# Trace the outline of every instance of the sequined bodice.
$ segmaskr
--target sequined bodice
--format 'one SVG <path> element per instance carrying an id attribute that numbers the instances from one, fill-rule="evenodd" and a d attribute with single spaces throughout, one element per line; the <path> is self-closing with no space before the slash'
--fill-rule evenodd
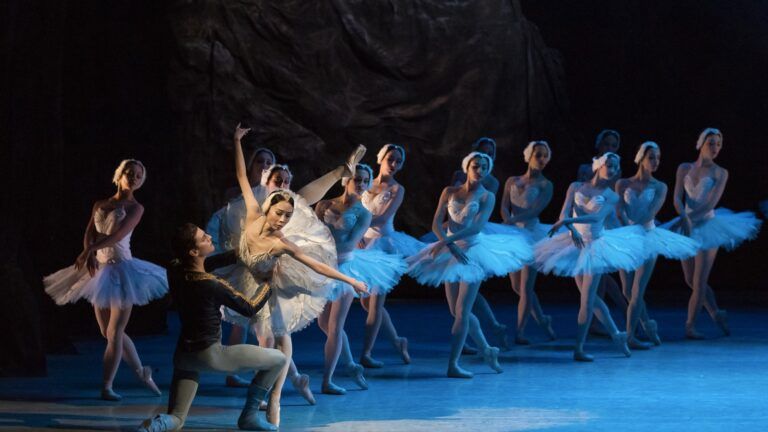
<path id="1" fill-rule="evenodd" d="M 480 207 L 479 202 L 474 200 L 467 202 L 462 202 L 451 197 L 447 204 L 447 211 L 449 218 L 449 232 L 456 232 L 469 224 L 479 211 Z"/>
<path id="2" fill-rule="evenodd" d="M 521 210 L 528 209 L 531 205 L 540 195 L 540 188 L 532 185 L 526 186 L 520 186 L 514 181 L 510 187 L 509 196 L 511 204 Z M 539 222 L 539 218 L 535 217 L 527 220 L 516 223 L 517 226 L 523 228 L 537 225 Z M 514 209 L 510 212 L 514 217 Z"/>
<path id="3" fill-rule="evenodd" d="M 365 208 L 375 217 L 383 214 L 389 202 L 394 197 L 392 193 L 389 189 L 387 189 L 377 194 L 373 194 L 367 191 L 361 196 L 361 201 Z M 367 238 L 378 237 L 393 232 L 394 228 L 393 224 L 394 214 L 393 214 L 381 223 L 374 225 L 372 224 L 363 236 Z"/>
<path id="4" fill-rule="evenodd" d="M 105 235 L 109 235 L 113 233 L 120 227 L 120 223 L 126 218 L 126 210 L 122 207 L 117 207 L 111 210 L 107 210 L 100 208 L 96 210 L 93 217 L 94 221 L 94 227 L 99 234 Z M 101 263 L 115 262 L 132 258 L 130 248 L 130 239 L 133 232 L 130 232 L 118 242 L 112 246 L 97 250 L 96 255 L 97 260 Z"/>
<path id="5" fill-rule="evenodd" d="M 624 190 L 623 199 L 626 204 L 625 209 L 628 218 L 631 224 L 636 224 L 640 221 L 648 218 L 651 204 L 656 196 L 655 188 L 651 187 L 647 187 L 639 192 L 629 187 Z M 647 228 L 653 228 L 655 225 L 652 218 L 645 226 Z"/>
<path id="6" fill-rule="evenodd" d="M 687 196 L 686 199 L 686 209 L 688 210 L 697 208 L 704 203 L 705 199 L 715 184 L 714 178 L 708 176 L 700 178 L 697 184 L 695 184 L 693 179 L 688 173 L 684 178 L 684 188 Z M 714 211 L 710 211 L 702 218 L 709 218 L 714 216 Z"/>
<path id="7" fill-rule="evenodd" d="M 240 260 L 244 263 L 256 280 L 263 281 L 271 279 L 272 273 L 277 262 L 278 256 L 272 255 L 271 250 L 260 252 L 253 254 L 249 249 L 247 243 L 247 236 L 243 233 L 240 239 L 239 256 Z"/>
<path id="8" fill-rule="evenodd" d="M 582 193 L 577 191 L 574 195 L 573 216 L 577 217 L 598 212 L 606 205 L 606 198 L 602 194 L 591 197 Z M 574 228 L 580 233 L 585 240 L 587 240 L 599 237 L 603 230 L 605 221 L 604 220 L 593 224 L 573 224 Z"/>
<path id="9" fill-rule="evenodd" d="M 335 236 L 337 232 L 348 232 L 353 228 L 357 221 L 357 215 L 353 212 L 348 210 L 341 213 L 339 213 L 328 207 L 323 214 L 323 221 L 330 227 Z"/>

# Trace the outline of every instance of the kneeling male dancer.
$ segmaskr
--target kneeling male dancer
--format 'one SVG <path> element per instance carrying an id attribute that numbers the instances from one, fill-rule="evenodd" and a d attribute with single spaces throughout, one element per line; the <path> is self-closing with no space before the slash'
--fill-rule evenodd
<path id="1" fill-rule="evenodd" d="M 170 290 L 179 312 L 181 330 L 174 356 L 174 372 L 169 397 L 168 414 L 160 414 L 144 421 L 138 430 L 142 432 L 175 431 L 182 428 L 197 390 L 199 381 L 199 372 L 210 371 L 233 374 L 239 372 L 253 370 L 257 371 L 248 389 L 246 402 L 238 421 L 239 428 L 246 430 L 278 430 L 275 426 L 260 417 L 259 406 L 276 380 L 286 361 L 285 356 L 278 350 L 246 344 L 222 346 L 221 341 L 222 336 L 220 306 L 224 305 L 247 317 L 253 316 L 267 301 L 271 293 L 267 284 L 253 301 L 249 301 L 223 280 L 205 271 L 204 259 L 215 250 L 210 236 L 193 224 L 188 223 L 176 229 L 172 242 L 175 258 L 173 267 L 168 272 Z"/>

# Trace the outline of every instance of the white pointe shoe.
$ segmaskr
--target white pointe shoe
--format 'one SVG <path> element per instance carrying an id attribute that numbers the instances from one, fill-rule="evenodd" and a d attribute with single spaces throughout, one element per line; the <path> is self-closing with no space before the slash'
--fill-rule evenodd
<path id="1" fill-rule="evenodd" d="M 136 374 L 140 381 L 152 392 L 157 396 L 159 396 L 162 394 L 160 390 L 152 378 L 152 368 L 149 366 L 144 366 L 144 367 L 135 371 Z"/>
<path id="2" fill-rule="evenodd" d="M 366 147 L 360 143 L 350 156 L 349 156 L 345 165 L 349 175 L 354 176 L 356 169 L 357 164 L 361 161 L 366 152 Z"/>
<path id="3" fill-rule="evenodd" d="M 497 373 L 502 373 L 503 371 L 498 361 L 499 348 L 495 347 L 488 347 L 483 350 L 483 357 L 486 363 Z"/>
<path id="4" fill-rule="evenodd" d="M 611 335 L 611 337 L 614 343 L 623 353 L 627 357 L 631 357 L 631 352 L 627 343 L 628 339 L 628 336 L 626 332 L 616 332 L 615 334 Z"/>
<path id="5" fill-rule="evenodd" d="M 306 374 L 301 374 L 290 378 L 294 389 L 300 393 L 310 405 L 315 405 L 316 401 L 312 392 L 310 388 L 309 381 L 309 376 Z"/>

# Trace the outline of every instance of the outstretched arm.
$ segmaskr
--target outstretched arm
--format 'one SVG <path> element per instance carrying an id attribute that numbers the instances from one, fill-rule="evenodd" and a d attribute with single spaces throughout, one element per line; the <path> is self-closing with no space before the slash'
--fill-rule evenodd
<path id="1" fill-rule="evenodd" d="M 250 130 L 250 128 L 241 128 L 238 122 L 234 135 L 235 169 L 237 178 L 246 207 L 246 226 L 257 220 L 262 214 L 261 208 L 252 191 L 247 175 L 245 161 L 242 149 L 241 140 Z"/>
<path id="2" fill-rule="evenodd" d="M 334 268 L 315 259 L 307 255 L 296 245 L 285 239 L 281 239 L 279 246 L 276 248 L 278 253 L 282 251 L 308 267 L 317 273 L 330 278 L 349 284 L 358 292 L 364 293 L 368 291 L 366 284 L 350 277 L 340 272 Z"/>

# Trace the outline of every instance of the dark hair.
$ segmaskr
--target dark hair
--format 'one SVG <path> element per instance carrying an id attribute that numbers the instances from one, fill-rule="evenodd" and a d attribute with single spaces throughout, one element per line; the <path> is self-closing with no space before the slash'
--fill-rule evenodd
<path id="1" fill-rule="evenodd" d="M 617 141 L 617 145 L 620 146 L 621 144 L 621 138 L 619 132 L 615 130 L 610 129 L 603 130 L 597 135 L 595 143 L 595 149 L 598 149 L 601 143 L 606 136 L 614 136 Z"/>
<path id="2" fill-rule="evenodd" d="M 273 193 L 271 198 L 268 203 L 267 210 L 267 211 L 274 205 L 280 202 L 286 201 L 292 206 L 294 206 L 294 200 L 292 196 L 286 196 L 286 194 L 282 193 Z"/>
<path id="3" fill-rule="evenodd" d="M 173 255 L 175 259 L 174 261 L 180 264 L 187 262 L 190 258 L 189 251 L 196 247 L 196 242 L 195 238 L 198 228 L 195 224 L 190 223 L 186 223 L 176 228 L 171 240 L 171 244 Z"/>

